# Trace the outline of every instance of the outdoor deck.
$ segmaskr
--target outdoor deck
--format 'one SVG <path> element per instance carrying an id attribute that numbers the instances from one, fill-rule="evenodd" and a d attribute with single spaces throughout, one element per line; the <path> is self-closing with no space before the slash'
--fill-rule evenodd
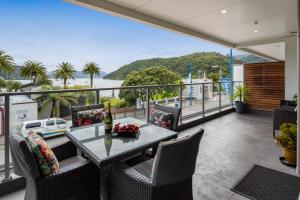
<path id="1" fill-rule="evenodd" d="M 181 136 L 192 132 L 200 128 L 205 128 L 205 134 L 200 145 L 200 149 L 196 166 L 196 171 L 193 178 L 194 182 L 194 200 L 241 200 L 246 199 L 229 190 L 256 164 L 275 169 L 288 173 L 295 174 L 295 169 L 282 165 L 277 158 L 281 155 L 281 148 L 276 145 L 272 137 L 272 118 L 269 116 L 254 114 L 240 115 L 232 113 L 205 123 L 193 128 L 180 132 Z M 4 200 L 23 200 L 24 190 L 22 190 L 10 195 L 0 198 Z"/>

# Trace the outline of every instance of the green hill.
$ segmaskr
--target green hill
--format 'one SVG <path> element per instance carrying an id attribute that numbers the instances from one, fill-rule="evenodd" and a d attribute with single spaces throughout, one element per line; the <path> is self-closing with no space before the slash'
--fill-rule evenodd
<path id="1" fill-rule="evenodd" d="M 169 69 L 173 71 L 178 73 L 182 79 L 188 77 L 189 64 L 191 63 L 193 67 L 193 76 L 197 78 L 198 72 L 203 72 L 204 69 L 208 75 L 211 72 L 218 72 L 220 68 L 212 68 L 212 66 L 222 66 L 223 73 L 229 73 L 229 56 L 227 55 L 225 56 L 219 53 L 215 52 L 202 52 L 200 53 L 195 53 L 178 57 L 164 58 L 155 58 L 135 61 L 129 64 L 123 66 L 117 70 L 109 74 L 104 77 L 106 79 L 120 80 L 124 80 L 130 72 L 143 69 L 154 66 L 161 66 L 159 65 L 165 66 Z M 238 60 L 233 61 L 237 64 L 242 62 Z"/>

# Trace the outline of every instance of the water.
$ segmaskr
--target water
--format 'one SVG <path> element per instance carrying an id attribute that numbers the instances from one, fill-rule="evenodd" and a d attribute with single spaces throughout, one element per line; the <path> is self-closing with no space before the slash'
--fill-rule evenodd
<path id="1" fill-rule="evenodd" d="M 124 81 L 118 80 L 111 80 L 99 78 L 94 78 L 93 82 L 94 86 L 94 88 L 105 88 L 120 87 L 123 82 Z M 90 86 L 90 79 L 88 78 L 77 78 L 73 80 L 72 79 L 67 81 L 67 85 L 70 86 L 78 85 L 85 86 Z M 119 93 L 119 90 L 115 90 L 114 92 L 112 91 L 101 91 L 100 94 L 102 96 L 113 96 L 118 97 Z M 53 81 L 53 85 L 58 86 L 63 86 L 63 81 L 61 80 L 50 79 Z M 31 80 L 17 80 L 23 83 L 24 84 L 31 83 Z"/>

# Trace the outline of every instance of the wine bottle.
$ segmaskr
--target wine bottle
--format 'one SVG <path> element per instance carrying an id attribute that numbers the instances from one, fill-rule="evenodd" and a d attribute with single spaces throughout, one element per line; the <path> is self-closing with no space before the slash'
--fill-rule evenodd
<path id="1" fill-rule="evenodd" d="M 112 115 L 111 112 L 111 105 L 109 102 L 107 105 L 106 115 L 105 113 L 104 122 L 105 132 L 108 133 L 110 133 L 112 131 L 113 121 Z"/>

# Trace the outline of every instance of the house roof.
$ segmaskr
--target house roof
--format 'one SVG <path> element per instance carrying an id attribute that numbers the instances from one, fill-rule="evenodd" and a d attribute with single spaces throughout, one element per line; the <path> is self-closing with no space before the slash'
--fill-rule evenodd
<path id="1" fill-rule="evenodd" d="M 76 4 L 94 9 L 99 11 L 121 16 L 156 26 L 173 31 L 185 34 L 229 47 L 238 49 L 264 57 L 279 60 L 285 60 L 284 49 L 284 41 L 286 37 L 295 36 L 297 29 L 297 0 L 64 0 Z"/>

